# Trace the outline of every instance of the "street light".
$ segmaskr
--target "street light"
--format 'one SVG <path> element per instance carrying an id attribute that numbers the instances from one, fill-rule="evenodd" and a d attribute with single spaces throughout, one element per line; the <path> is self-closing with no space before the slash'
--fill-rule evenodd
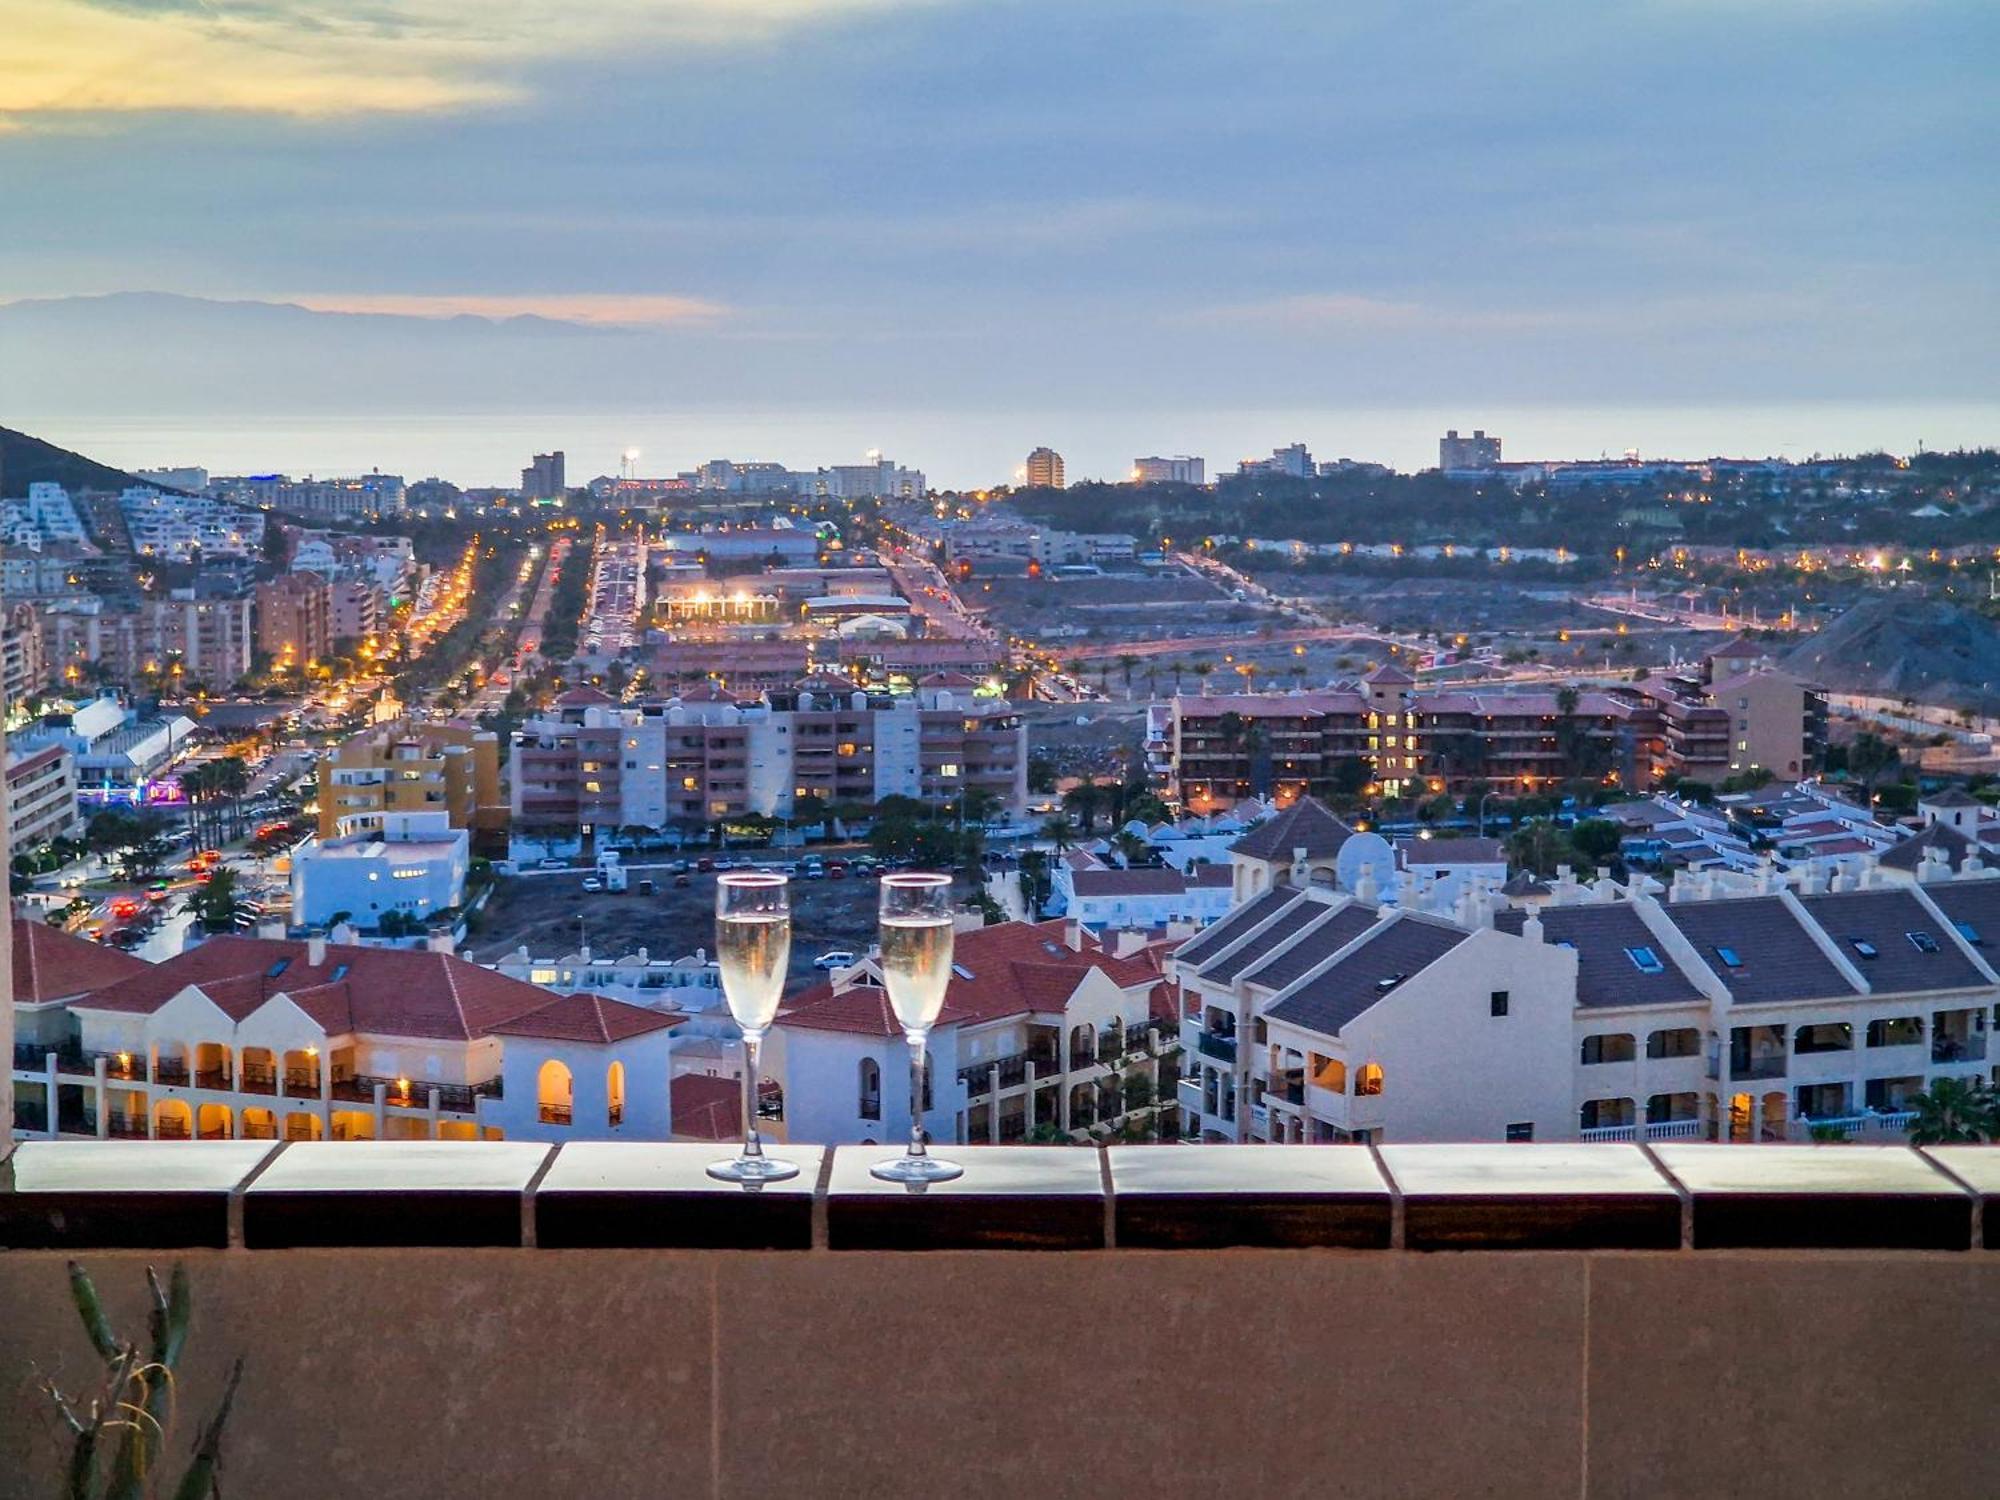
<path id="1" fill-rule="evenodd" d="M 1477 810 L 1477 836 L 1484 838 L 1484 821 L 1486 804 L 1496 793 L 1489 789 L 1479 800 Z"/>

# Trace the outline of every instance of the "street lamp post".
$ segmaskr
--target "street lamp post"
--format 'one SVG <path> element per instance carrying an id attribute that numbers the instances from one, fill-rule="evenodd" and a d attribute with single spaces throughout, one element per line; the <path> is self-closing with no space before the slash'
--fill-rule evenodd
<path id="1" fill-rule="evenodd" d="M 1479 837 L 1484 838 L 1484 821 L 1486 804 L 1496 793 L 1489 790 L 1479 799 L 1477 810 L 1477 833 Z"/>

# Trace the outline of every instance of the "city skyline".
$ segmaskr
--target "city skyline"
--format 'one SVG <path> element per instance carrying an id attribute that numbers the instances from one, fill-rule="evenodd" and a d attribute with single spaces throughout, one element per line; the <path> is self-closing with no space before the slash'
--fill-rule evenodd
<path id="1" fill-rule="evenodd" d="M 618 5 L 586 21 L 531 3 L 496 21 L 444 0 L 391 0 L 368 26 L 328 26 L 288 0 L 226 22 L 197 9 L 64 1 L 20 7 L 0 141 L 13 232 L 0 253 L 0 400 L 17 424 L 81 447 L 136 421 L 174 422 L 230 442 L 293 422 L 653 412 L 725 429 L 675 455 L 683 464 L 748 446 L 738 433 L 826 417 L 831 388 L 849 412 L 832 457 L 874 446 L 916 454 L 947 484 L 994 483 L 1039 440 L 1063 450 L 1074 475 L 1119 476 L 1136 453 L 1201 450 L 1217 466 L 1302 436 L 1318 450 L 1411 465 L 1415 456 L 1338 427 L 1188 426 L 1201 413 L 1424 413 L 1423 426 L 1508 428 L 1519 453 L 1671 448 L 1643 424 L 1571 424 L 1574 408 L 1738 410 L 1760 418 L 1712 445 L 1799 453 L 1993 440 L 1974 410 L 2000 390 L 1991 342 L 1962 336 L 1993 312 L 1983 232 L 1997 196 L 1981 150 L 1995 113 L 1979 67 L 1996 23 L 1982 6 L 1853 3 L 1820 10 L 1663 0 L 1612 11 L 1565 5 L 1413 17 L 1386 5 L 975 7 L 957 4 Z M 212 299 L 189 307 L 61 301 L 137 291 Z M 210 302 L 300 305 L 297 326 Z M 602 445 L 663 447 L 659 421 Z M 1635 94 L 1630 58 L 1672 86 Z M 1517 413 L 1545 414 L 1553 436 L 1543 445 Z M 317 457 L 278 451 L 258 462 L 305 468 Z M 498 482 L 497 450 L 466 478 Z M 227 460 L 155 450 L 149 462 Z M 265 379 L 274 352 L 296 378 Z"/>

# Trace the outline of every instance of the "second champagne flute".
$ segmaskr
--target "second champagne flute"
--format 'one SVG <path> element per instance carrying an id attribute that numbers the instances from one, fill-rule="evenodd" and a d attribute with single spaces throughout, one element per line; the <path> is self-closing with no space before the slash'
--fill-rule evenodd
<path id="1" fill-rule="evenodd" d="M 881 967 L 889 1002 L 906 1034 L 911 1054 L 911 1137 L 906 1155 L 871 1166 L 871 1174 L 883 1180 L 913 1184 L 947 1181 L 963 1175 L 962 1165 L 928 1156 L 923 1123 L 927 1038 L 941 1011 L 951 975 L 954 927 L 950 899 L 951 878 L 945 874 L 894 874 L 881 879 L 879 899 Z"/>
<path id="2" fill-rule="evenodd" d="M 718 963 L 726 1002 L 744 1037 L 742 1100 L 744 1144 L 741 1156 L 709 1165 L 709 1176 L 750 1186 L 790 1179 L 800 1173 L 797 1164 L 764 1156 L 757 1124 L 758 1064 L 762 1041 L 777 1013 L 787 973 L 791 939 L 791 916 L 787 878 L 773 873 L 724 873 L 717 878 L 717 927 Z"/>

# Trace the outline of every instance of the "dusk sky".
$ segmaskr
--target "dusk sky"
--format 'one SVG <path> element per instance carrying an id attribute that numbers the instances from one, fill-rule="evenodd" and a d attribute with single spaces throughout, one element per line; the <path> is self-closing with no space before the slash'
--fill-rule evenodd
<path id="1" fill-rule="evenodd" d="M 1072 474 L 1119 475 L 1135 451 L 1204 452 L 1212 465 L 1301 437 L 1325 455 L 1423 463 L 1434 420 L 1507 429 L 1510 457 L 1637 444 L 1805 450 L 2000 440 L 1994 225 L 2000 222 L 2000 9 L 1987 0 L 1649 0 L 1405 5 L 1367 0 L 1011 0 L 482 0 L 0 0 L 0 302 L 135 292 L 297 304 L 341 317 L 260 324 L 253 310 L 142 302 L 0 308 L 0 420 L 126 462 L 399 467 L 492 483 L 551 443 L 587 478 L 635 441 L 668 470 L 719 455 L 827 464 L 879 445 L 946 482 L 996 482 L 1038 441 L 1066 450 Z M 560 319 L 561 327 L 430 322 L 456 313 Z"/>

